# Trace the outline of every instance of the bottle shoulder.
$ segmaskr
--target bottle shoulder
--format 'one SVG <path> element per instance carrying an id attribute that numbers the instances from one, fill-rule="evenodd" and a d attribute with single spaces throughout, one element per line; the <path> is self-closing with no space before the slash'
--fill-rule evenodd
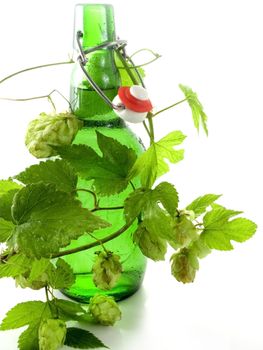
<path id="1" fill-rule="evenodd" d="M 74 140 L 74 144 L 84 144 L 91 147 L 95 150 L 98 151 L 97 139 L 96 135 L 96 131 L 100 132 L 104 135 L 112 138 L 116 140 L 120 143 L 128 147 L 133 149 L 137 154 L 141 154 L 145 149 L 145 148 L 140 138 L 122 121 L 118 126 L 98 126 L 100 125 L 93 126 L 85 124 L 76 136 Z"/>

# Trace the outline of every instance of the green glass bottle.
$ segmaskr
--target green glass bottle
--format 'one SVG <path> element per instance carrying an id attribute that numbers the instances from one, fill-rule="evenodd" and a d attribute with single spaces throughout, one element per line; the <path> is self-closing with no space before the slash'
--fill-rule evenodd
<path id="1" fill-rule="evenodd" d="M 108 291 L 102 291 L 95 286 L 92 280 L 92 267 L 95 257 L 95 252 L 102 248 L 98 247 L 64 257 L 65 261 L 71 265 L 76 277 L 76 282 L 71 288 L 63 291 L 67 296 L 82 302 L 88 302 L 90 298 L 97 293 L 101 293 L 114 296 L 116 300 L 120 300 L 136 292 L 142 283 L 146 265 L 146 260 L 138 247 L 133 243 L 132 234 L 136 229 L 138 223 L 134 224 L 117 238 L 105 244 L 106 248 L 120 256 L 123 270 L 121 277 L 115 287 Z M 71 87 L 71 103 L 74 114 L 84 121 L 84 126 L 78 133 L 74 141 L 75 144 L 84 144 L 89 146 L 99 153 L 96 137 L 96 131 L 115 139 L 119 142 L 135 150 L 138 155 L 143 151 L 143 145 L 137 137 L 92 88 L 86 79 L 77 62 L 72 72 Z M 80 29 L 83 33 L 82 44 L 84 50 L 107 41 L 116 41 L 113 7 L 109 5 L 95 4 L 82 4 L 76 6 L 75 21 L 75 35 Z M 120 79 L 114 60 L 114 53 L 112 49 L 101 49 L 89 54 L 86 69 L 92 78 L 111 100 L 117 95 Z M 125 224 L 122 210 L 109 210 L 95 212 L 113 225 L 108 228 L 95 231 L 92 235 L 99 239 L 116 231 Z M 129 185 L 126 190 L 116 195 L 99 198 L 100 207 L 111 207 L 122 206 L 125 199 L 134 189 Z M 85 192 L 79 192 L 79 198 L 85 207 L 92 208 L 94 204 L 92 196 Z M 89 235 L 85 235 L 72 242 L 68 248 L 73 248 L 94 241 Z M 80 180 L 77 188 L 92 189 L 92 181 Z M 139 182 L 134 180 L 134 187 L 139 186 Z"/>

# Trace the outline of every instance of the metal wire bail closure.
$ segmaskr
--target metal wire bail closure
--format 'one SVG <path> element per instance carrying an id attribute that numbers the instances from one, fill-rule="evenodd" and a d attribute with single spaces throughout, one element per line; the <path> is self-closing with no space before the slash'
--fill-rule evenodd
<path id="1" fill-rule="evenodd" d="M 90 48 L 84 51 L 81 42 L 81 38 L 83 37 L 83 33 L 79 30 L 76 37 L 78 48 L 80 53 L 77 60 L 86 78 L 95 91 L 97 92 L 104 101 L 106 103 L 113 109 L 117 111 L 121 111 L 125 109 L 125 107 L 123 103 L 114 104 L 104 93 L 103 91 L 96 83 L 91 77 L 86 70 L 85 67 L 88 61 L 87 54 L 91 53 L 104 48 L 109 49 L 117 50 L 120 52 L 124 59 L 128 59 L 136 73 L 140 81 L 141 85 L 145 88 L 143 80 L 138 70 L 135 66 L 133 62 L 130 57 L 128 57 L 125 50 L 125 46 L 127 45 L 127 41 L 123 40 L 118 40 L 110 42 L 105 42 L 99 45 Z"/>

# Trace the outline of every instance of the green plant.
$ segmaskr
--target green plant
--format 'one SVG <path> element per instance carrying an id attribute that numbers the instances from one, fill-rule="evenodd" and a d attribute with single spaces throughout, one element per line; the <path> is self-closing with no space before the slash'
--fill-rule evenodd
<path id="1" fill-rule="evenodd" d="M 8 179 L 0 181 L 0 242 L 4 243 L 5 248 L 0 257 L 0 277 L 12 277 L 19 287 L 45 290 L 46 302 L 32 301 L 18 304 L 8 312 L 1 325 L 0 330 L 6 330 L 29 326 L 19 337 L 19 349 L 51 349 L 51 344 L 55 350 L 62 344 L 74 347 L 85 348 L 107 347 L 87 330 L 66 326 L 66 322 L 73 320 L 77 321 L 98 322 L 104 325 L 113 325 L 121 316 L 121 312 L 112 298 L 99 295 L 93 298 L 89 307 L 55 297 L 53 290 L 67 288 L 75 282 L 72 268 L 60 257 L 97 246 L 99 250 L 94 258 L 94 283 L 103 290 L 113 288 L 121 273 L 121 265 L 117 255 L 107 250 L 104 244 L 122 234 L 137 219 L 139 223 L 138 229 L 134 232 L 134 239 L 144 255 L 155 261 L 164 260 L 169 245 L 174 251 L 171 260 L 171 273 L 179 281 L 185 283 L 193 282 L 199 266 L 199 260 L 210 254 L 213 249 L 222 250 L 233 250 L 232 241 L 243 242 L 250 238 L 256 231 L 256 225 L 250 220 L 239 217 L 240 211 L 230 210 L 216 203 L 221 195 L 209 194 L 200 196 L 184 208 L 179 208 L 179 195 L 174 185 L 165 181 L 156 183 L 159 178 L 169 171 L 169 163 L 176 163 L 184 159 L 184 150 L 180 148 L 186 136 L 180 131 L 173 131 L 159 140 L 154 139 L 154 119 L 166 110 L 186 101 L 191 108 L 194 124 L 198 131 L 201 125 L 207 135 L 207 117 L 197 96 L 188 86 L 179 85 L 185 97 L 180 101 L 157 112 L 149 112 L 146 120 L 143 124 L 149 136 L 150 144 L 146 151 L 138 157 L 133 150 L 97 131 L 97 139 L 101 154 L 84 145 L 71 145 L 73 138 L 81 124 L 73 114 L 43 114 L 31 123 L 27 133 L 26 142 L 30 151 L 38 158 L 52 157 L 28 168 L 19 174 Z M 126 224 L 117 231 L 99 240 L 91 234 L 97 229 L 110 226 L 95 213 L 101 210 L 118 210 L 119 207 L 101 208 L 96 195 L 108 196 L 123 191 L 136 177 L 140 178 L 141 187 L 134 190 L 123 202 Z M 77 194 L 84 190 L 77 187 L 78 178 L 93 180 L 94 191 L 85 191 L 94 198 L 94 206 L 90 208 L 83 208 Z M 119 54 L 119 68 L 122 79 L 129 85 L 138 83 L 128 62 Z M 94 242 L 74 249 L 66 249 L 72 240 L 88 234 L 94 238 Z M 53 103 L 51 97 L 52 93 L 43 97 L 47 98 Z"/>

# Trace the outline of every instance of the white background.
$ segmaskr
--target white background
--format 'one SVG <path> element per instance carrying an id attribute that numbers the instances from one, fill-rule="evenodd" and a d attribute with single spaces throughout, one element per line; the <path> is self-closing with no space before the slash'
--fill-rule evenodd
<path id="1" fill-rule="evenodd" d="M 263 350 L 263 326 L 262 215 L 262 135 L 263 127 L 262 99 L 263 63 L 262 42 L 263 28 L 261 0 L 233 0 L 135 1 L 111 1 L 115 8 L 118 35 L 129 40 L 129 52 L 145 47 L 151 48 L 164 56 L 147 68 L 148 78 L 146 82 L 157 110 L 182 98 L 182 94 L 178 88 L 179 82 L 188 85 L 197 91 L 209 117 L 209 138 L 202 133 L 198 136 L 193 126 L 188 105 L 182 105 L 160 116 L 156 122 L 157 139 L 172 130 L 180 129 L 188 135 L 185 145 L 185 160 L 171 169 L 171 173 L 163 178 L 174 183 L 180 194 L 182 208 L 198 195 L 209 193 L 224 193 L 220 203 L 232 209 L 243 210 L 246 216 L 257 222 L 259 229 L 254 238 L 243 244 L 236 244 L 233 252 L 215 252 L 201 262 L 201 266 L 194 284 L 186 285 L 180 284 L 170 276 L 168 257 L 166 263 L 149 263 L 143 288 L 136 295 L 120 304 L 123 311 L 123 319 L 114 328 L 92 327 L 93 331 L 113 350 L 172 350 Z M 14 71 L 35 65 L 67 59 L 71 51 L 74 1 L 13 1 L 0 2 L 0 79 Z M 24 103 L 0 101 L 0 179 L 17 173 L 34 161 L 25 148 L 23 139 L 28 122 L 41 112 L 51 110 L 47 101 L 38 100 Z M 66 95 L 68 90 L 70 67 L 45 69 L 38 73 L 28 73 L 0 85 L 0 97 L 26 97 L 46 94 L 56 87 Z M 16 289 L 12 280 L 3 279 L 0 283 L 0 318 L 19 301 L 43 298 L 42 292 Z M 0 348 L 4 350 L 17 350 L 16 340 L 20 330 L 0 333 Z M 58 97 L 55 102 L 66 108 Z M 145 139 L 144 131 L 135 129 Z M 138 56 L 137 64 L 145 59 Z"/>

